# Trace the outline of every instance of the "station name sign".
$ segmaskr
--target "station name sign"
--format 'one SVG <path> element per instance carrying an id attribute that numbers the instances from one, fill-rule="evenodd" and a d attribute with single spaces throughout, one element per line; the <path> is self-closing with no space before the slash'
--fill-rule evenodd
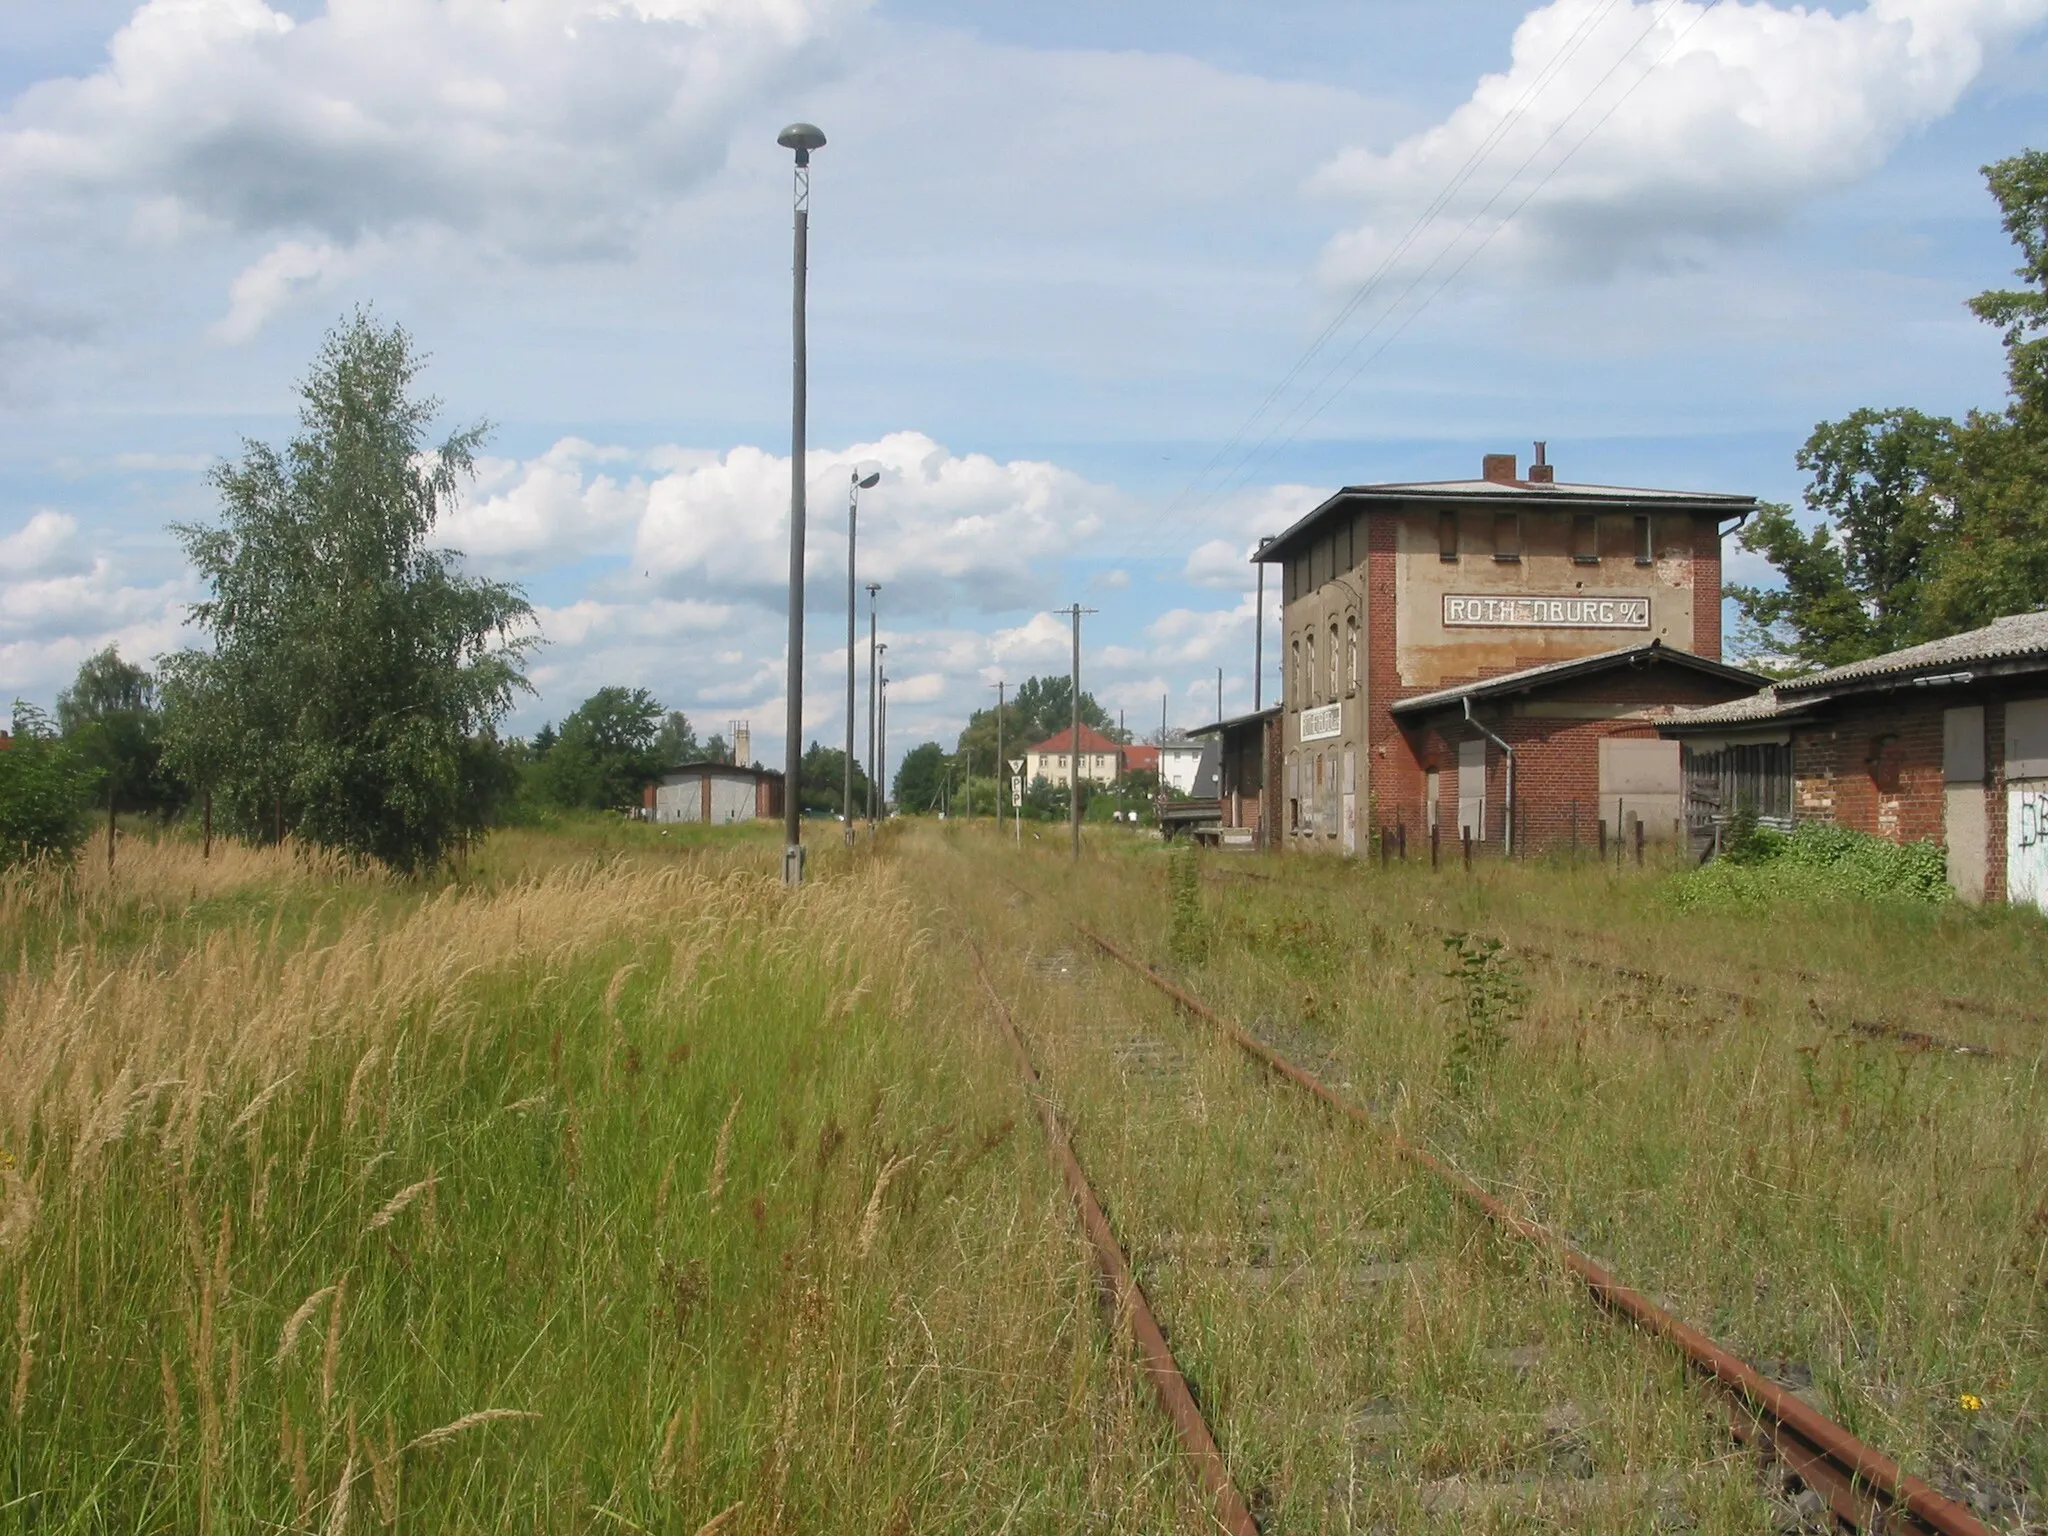
<path id="1" fill-rule="evenodd" d="M 1619 629 L 1646 629 L 1650 627 L 1650 599 L 1644 597 L 1530 596 L 1443 595 L 1443 623 L 1448 627 L 1541 627 Z"/>
<path id="2" fill-rule="evenodd" d="M 1327 705 L 1301 711 L 1299 718 L 1299 740 L 1305 742 L 1337 737 L 1342 734 L 1342 703 L 1333 703 Z"/>

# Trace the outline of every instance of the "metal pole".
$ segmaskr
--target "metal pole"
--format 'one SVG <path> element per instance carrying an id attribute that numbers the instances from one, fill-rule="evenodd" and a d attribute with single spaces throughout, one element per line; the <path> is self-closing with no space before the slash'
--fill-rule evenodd
<path id="1" fill-rule="evenodd" d="M 781 136 L 786 143 L 796 137 L 794 200 L 791 494 L 788 611 L 784 823 L 785 839 L 784 882 L 794 886 L 803 880 L 800 776 L 802 749 L 802 728 L 807 370 L 806 325 L 809 147 L 791 128 Z"/>
<path id="2" fill-rule="evenodd" d="M 871 583 L 867 587 L 871 602 L 869 686 L 868 693 L 868 791 L 867 795 L 868 827 L 870 838 L 874 835 L 878 792 L 876 787 L 878 770 L 876 717 L 878 664 L 877 645 L 876 599 L 879 585 Z"/>
<path id="3" fill-rule="evenodd" d="M 1077 601 L 1071 609 L 1072 629 L 1070 771 L 1069 792 L 1071 857 L 1078 862 L 1081 847 L 1080 776 L 1080 622 L 1082 610 Z"/>
<path id="4" fill-rule="evenodd" d="M 886 785 L 886 713 L 887 703 L 886 692 L 889 681 L 885 672 L 880 675 L 879 732 L 877 766 L 884 786 L 878 793 L 879 814 L 886 819 L 888 799 Z"/>
<path id="5" fill-rule="evenodd" d="M 1001 825 L 1001 814 L 1004 798 L 1003 790 L 1005 777 L 1009 773 L 1007 760 L 1004 754 L 1004 732 L 1005 682 L 1000 679 L 996 685 L 998 692 L 998 709 L 996 723 L 997 742 L 995 775 L 998 786 L 996 800 L 995 823 L 999 835 Z"/>
<path id="6" fill-rule="evenodd" d="M 1263 613 L 1264 609 L 1265 567 L 1263 559 L 1264 548 L 1268 540 L 1261 538 L 1258 552 L 1260 557 L 1256 563 L 1257 587 L 1255 639 L 1254 713 L 1262 708 L 1263 657 Z"/>
<path id="7" fill-rule="evenodd" d="M 855 840 L 852 797 L 854 764 L 856 689 L 855 681 L 857 509 L 860 471 L 857 465 L 851 472 L 849 495 L 849 518 L 847 584 L 847 648 L 844 770 L 842 800 L 845 845 L 851 850 Z"/>

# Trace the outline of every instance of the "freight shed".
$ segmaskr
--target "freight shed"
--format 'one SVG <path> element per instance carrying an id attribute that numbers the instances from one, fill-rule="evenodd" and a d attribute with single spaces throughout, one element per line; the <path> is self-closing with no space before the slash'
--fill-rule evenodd
<path id="1" fill-rule="evenodd" d="M 2005 617 L 1983 628 L 1776 684 L 1746 699 L 1679 713 L 1659 726 L 1681 749 L 1690 836 L 1703 852 L 1712 846 L 1744 799 L 1764 818 L 1786 827 L 1798 822 L 1833 823 L 1897 841 L 1932 840 L 1945 848 L 1949 881 L 1965 901 L 2004 900 L 2048 909 L 2048 612 Z"/>
<path id="2" fill-rule="evenodd" d="M 706 762 L 679 766 L 666 772 L 645 791 L 644 810 L 652 821 L 719 825 L 780 817 L 783 813 L 783 775 L 776 771 L 727 763 Z"/>
<path id="3" fill-rule="evenodd" d="M 1588 839 L 1608 789 L 1673 802 L 1663 830 L 1676 821 L 1676 755 L 1655 741 L 1654 713 L 1753 692 L 1760 679 L 1728 669 L 1719 674 L 1722 528 L 1749 515 L 1757 504 L 1750 496 L 1563 482 L 1540 445 L 1524 476 L 1512 454 L 1486 454 L 1477 480 L 1346 486 L 1254 556 L 1282 569 L 1282 689 L 1274 846 L 1356 855 L 1373 822 L 1426 832 L 1433 804 L 1453 837 L 1461 819 L 1486 843 L 1520 849 L 1567 839 L 1575 812 Z M 1626 697 L 1522 699 L 1492 687 L 1517 677 L 1547 689 L 1543 668 L 1604 656 L 1645 656 L 1654 648 L 1657 664 L 1634 670 Z M 1472 706 L 1514 700 L 1515 730 L 1538 733 L 1529 750 L 1549 766 L 1517 775 L 1519 825 L 1507 813 L 1507 751 L 1462 720 L 1469 687 L 1483 685 Z M 1453 725 L 1404 706 L 1430 696 L 1449 701 L 1462 718 Z M 1640 748 L 1598 744 L 1621 734 L 1644 738 Z M 1562 710 L 1539 728 L 1528 704 Z"/>
<path id="4" fill-rule="evenodd" d="M 1217 809 L 1215 838 L 1224 847 L 1261 850 L 1272 845 L 1273 830 L 1279 823 L 1280 708 L 1275 706 L 1192 729 L 1189 737 L 1206 743 L 1200 778 L 1204 793 L 1214 796 Z"/>
<path id="5" fill-rule="evenodd" d="M 1678 838 L 1682 822 L 1680 750 L 1658 736 L 1658 724 L 1683 706 L 1721 702 L 1751 694 L 1763 680 L 1759 674 L 1652 642 L 1539 666 L 1397 701 L 1391 707 L 1407 752 L 1423 769 L 1420 804 L 1381 805 L 1380 822 L 1456 841 L 1469 834 L 1474 842 L 1523 851 L 1597 841 L 1600 836 L 1632 838 L 1638 824 L 1647 840 L 1669 842 Z"/>

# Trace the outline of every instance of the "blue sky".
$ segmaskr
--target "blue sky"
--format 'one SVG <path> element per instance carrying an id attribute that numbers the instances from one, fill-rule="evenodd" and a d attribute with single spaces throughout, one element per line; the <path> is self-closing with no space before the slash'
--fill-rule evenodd
<path id="1" fill-rule="evenodd" d="M 2000 399 L 2000 349 L 1961 304 L 2014 265 L 1977 167 L 2030 145 L 2048 87 L 2047 0 L 1893 0 L 1829 9 L 1669 0 L 964 5 L 925 0 L 161 0 L 135 5 L 0 1 L 0 690 L 47 702 L 100 644 L 145 657 L 194 640 L 181 611 L 197 594 L 164 524 L 212 513 L 203 471 L 247 436 L 279 440 L 321 331 L 362 301 L 415 332 L 450 420 L 496 423 L 486 470 L 444 532 L 478 570 L 525 584 L 547 637 L 513 728 L 529 730 L 609 681 L 644 686 L 710 728 L 745 716 L 764 760 L 780 758 L 787 466 L 789 164 L 773 135 L 794 117 L 826 128 L 813 191 L 809 736 L 842 733 L 844 479 L 855 459 L 883 466 L 862 510 L 864 578 L 882 581 L 894 741 L 948 740 L 996 681 L 1065 667 L 1064 603 L 1088 603 L 1087 684 L 1136 724 L 1211 716 L 1219 666 L 1230 710 L 1251 698 L 1250 543 L 1343 482 L 1468 476 L 1482 454 L 1546 441 L 1563 478 L 1798 496 L 1792 453 L 1816 421 L 1871 403 L 1955 412 Z M 1252 415 L 1333 319 L 1331 341 L 1264 417 Z"/>

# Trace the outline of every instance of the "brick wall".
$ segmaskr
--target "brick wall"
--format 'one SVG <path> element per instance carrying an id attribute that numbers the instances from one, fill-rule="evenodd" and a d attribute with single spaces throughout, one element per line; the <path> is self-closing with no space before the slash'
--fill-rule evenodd
<path id="1" fill-rule="evenodd" d="M 1524 854 L 1577 842 L 1586 847 L 1597 843 L 1600 817 L 1599 742 L 1608 737 L 1656 739 L 1654 719 L 1567 719 L 1515 713 L 1494 719 L 1483 705 L 1478 710 L 1493 732 L 1514 746 L 1516 758 L 1517 847 Z M 1671 665 L 1610 672 L 1559 684 L 1535 696 L 1540 706 L 1619 706 L 1648 712 L 1720 702 L 1746 694 L 1742 685 Z M 1404 754 L 1413 765 L 1413 793 L 1381 798 L 1376 808 L 1382 826 L 1404 825 L 1426 838 L 1426 771 L 1438 770 L 1443 799 L 1438 812 L 1447 844 L 1456 842 L 1455 778 L 1458 742 L 1480 736 L 1457 715 L 1446 712 L 1401 733 Z M 1506 758 L 1499 748 L 1488 743 L 1486 826 L 1488 842 L 1497 846 L 1507 807 Z"/>
<path id="2" fill-rule="evenodd" d="M 1899 842 L 1942 838 L 1944 829 L 1943 738 L 1943 700 L 1919 702 L 1892 695 L 1868 704 L 1843 704 L 1825 722 L 1794 732 L 1794 812 L 1796 820 L 1829 822 Z M 2003 847 L 2002 826 L 1997 844 Z"/>
<path id="3" fill-rule="evenodd" d="M 1716 661 L 1722 658 L 1722 553 L 1718 517 L 1696 518 L 1693 558 L 1693 652 Z"/>

